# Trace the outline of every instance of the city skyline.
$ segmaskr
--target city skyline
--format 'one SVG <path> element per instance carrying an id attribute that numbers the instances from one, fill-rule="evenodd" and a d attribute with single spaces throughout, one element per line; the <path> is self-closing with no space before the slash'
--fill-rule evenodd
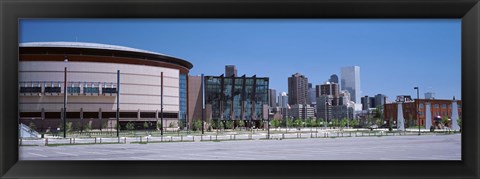
<path id="1" fill-rule="evenodd" d="M 20 21 L 20 42 L 53 41 L 74 41 L 99 43 L 125 46 L 152 51 L 185 59 L 193 63 L 194 67 L 189 75 L 198 75 L 202 74 L 218 76 L 224 73 L 225 65 L 236 65 L 239 75 L 270 77 L 270 88 L 276 89 L 277 93 L 287 92 L 287 80 L 290 75 L 298 72 L 306 76 L 314 86 L 329 81 L 330 75 L 335 74 L 341 77 L 340 68 L 347 66 L 359 66 L 361 70 L 361 96 L 373 96 L 380 93 L 388 96 L 388 101 L 393 101 L 396 95 L 410 95 L 416 99 L 414 86 L 420 86 L 420 99 L 427 92 L 434 92 L 437 99 L 461 98 L 460 69 L 460 20 L 327 20 L 244 20 L 240 19 L 230 20 L 194 20 L 190 19 L 122 20 L 103 19 L 97 20 L 51 20 L 32 19 Z"/>

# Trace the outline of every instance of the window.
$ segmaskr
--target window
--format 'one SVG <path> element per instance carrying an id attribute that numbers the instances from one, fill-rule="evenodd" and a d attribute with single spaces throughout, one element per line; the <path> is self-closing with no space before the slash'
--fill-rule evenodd
<path id="1" fill-rule="evenodd" d="M 99 92 L 99 87 L 94 85 L 96 84 L 94 83 L 88 83 L 86 82 L 84 83 L 85 87 L 84 85 L 83 90 L 84 94 L 88 94 L 88 93 L 92 94 L 94 93 L 98 94 Z"/>
<path id="2" fill-rule="evenodd" d="M 435 108 L 439 108 L 439 104 L 435 104 L 434 107 Z"/>
<path id="3" fill-rule="evenodd" d="M 20 93 L 41 93 L 41 87 L 20 87 Z"/>
<path id="4" fill-rule="evenodd" d="M 155 112 L 141 112 L 140 114 L 140 118 L 155 118 Z"/>
<path id="5" fill-rule="evenodd" d="M 61 87 L 45 87 L 45 93 L 61 93 Z"/>
<path id="6" fill-rule="evenodd" d="M 460 108 L 461 108 L 461 104 L 458 104 L 457 107 Z"/>
<path id="7" fill-rule="evenodd" d="M 178 113 L 163 113 L 163 118 L 177 118 L 178 117 Z M 161 117 L 162 116 L 160 112 L 159 111 L 158 115 L 160 119 Z"/>
<path id="8" fill-rule="evenodd" d="M 116 112 L 102 112 L 101 114 L 102 118 L 116 118 Z"/>
<path id="9" fill-rule="evenodd" d="M 80 113 L 78 112 L 67 112 L 67 118 L 80 118 Z"/>
<path id="10" fill-rule="evenodd" d="M 422 103 L 420 103 L 419 106 L 420 108 L 424 108 L 424 104 Z"/>
<path id="11" fill-rule="evenodd" d="M 60 119 L 61 117 L 61 113 L 59 112 L 45 112 L 45 118 L 48 119 Z"/>
<path id="12" fill-rule="evenodd" d="M 20 117 L 41 117 L 41 113 L 39 112 L 21 112 L 20 115 Z"/>
<path id="13" fill-rule="evenodd" d="M 80 87 L 67 87 L 67 92 L 71 94 L 73 93 L 76 94 L 80 93 Z"/>
<path id="14" fill-rule="evenodd" d="M 442 108 L 446 108 L 448 106 L 446 104 L 442 104 Z"/>
<path id="15" fill-rule="evenodd" d="M 92 118 L 98 118 L 98 116 L 99 112 L 83 112 L 83 118 L 87 118 L 85 119 Z"/>
<path id="16" fill-rule="evenodd" d="M 120 112 L 120 118 L 137 118 L 137 112 Z"/>
<path id="17" fill-rule="evenodd" d="M 108 94 L 117 93 L 117 89 L 115 88 L 102 88 L 102 93 L 104 94 Z"/>
<path id="18" fill-rule="evenodd" d="M 99 88 L 97 87 L 84 87 L 83 90 L 84 90 L 84 94 L 91 93 L 99 93 Z"/>

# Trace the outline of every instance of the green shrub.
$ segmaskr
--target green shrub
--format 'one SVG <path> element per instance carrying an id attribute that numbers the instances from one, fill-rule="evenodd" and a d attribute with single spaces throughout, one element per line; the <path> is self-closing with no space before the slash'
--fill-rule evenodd
<path id="1" fill-rule="evenodd" d="M 70 122 L 67 122 L 66 124 L 66 128 L 67 132 L 72 132 L 72 124 L 74 123 Z"/>
<path id="2" fill-rule="evenodd" d="M 280 127 L 281 121 L 279 120 L 275 120 L 275 119 L 269 122 L 271 122 L 271 127 L 276 128 Z"/>
<path id="3" fill-rule="evenodd" d="M 193 124 L 193 129 L 194 131 L 198 131 L 202 129 L 202 121 L 200 120 L 195 120 Z"/>
<path id="4" fill-rule="evenodd" d="M 129 130 L 134 130 L 135 128 L 134 124 L 132 122 L 128 122 L 126 125 L 126 129 Z"/>

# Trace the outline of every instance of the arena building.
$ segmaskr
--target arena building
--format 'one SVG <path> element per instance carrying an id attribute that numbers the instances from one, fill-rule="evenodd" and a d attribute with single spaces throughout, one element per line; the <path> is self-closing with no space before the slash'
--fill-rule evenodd
<path id="1" fill-rule="evenodd" d="M 117 100 L 119 100 L 119 119 L 122 129 L 128 121 L 133 123 L 141 129 L 146 121 L 151 128 L 155 128 L 163 115 L 163 127 L 177 126 L 177 120 L 185 120 L 187 109 L 187 78 L 189 71 L 193 66 L 190 62 L 182 59 L 153 52 L 126 47 L 92 43 L 68 42 L 31 42 L 19 44 L 19 122 L 28 125 L 32 123 L 36 126 L 37 131 L 42 132 L 52 129 L 63 128 L 63 117 L 64 93 L 67 91 L 66 114 L 67 122 L 71 122 L 74 128 L 79 128 L 89 123 L 93 129 L 113 129 L 116 125 Z M 117 76 L 120 82 L 119 95 L 117 95 Z M 64 89 L 65 75 L 67 89 Z M 163 114 L 161 109 L 163 100 Z"/>

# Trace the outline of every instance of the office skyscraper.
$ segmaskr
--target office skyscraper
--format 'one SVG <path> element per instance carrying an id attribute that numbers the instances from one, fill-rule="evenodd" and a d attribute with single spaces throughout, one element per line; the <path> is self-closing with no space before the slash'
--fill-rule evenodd
<path id="1" fill-rule="evenodd" d="M 312 106 L 316 105 L 316 90 L 311 83 L 308 83 L 308 104 Z"/>
<path id="2" fill-rule="evenodd" d="M 226 65 L 225 68 L 225 77 L 231 77 L 233 74 L 235 78 L 236 76 L 237 78 L 237 70 L 235 65 Z"/>
<path id="3" fill-rule="evenodd" d="M 307 104 L 308 100 L 308 78 L 298 73 L 294 73 L 291 77 L 288 78 L 288 104 L 292 105 L 299 104 Z"/>
<path id="4" fill-rule="evenodd" d="M 283 92 L 279 94 L 278 99 L 278 106 L 281 108 L 287 108 L 288 101 L 288 97 L 286 92 Z"/>
<path id="5" fill-rule="evenodd" d="M 273 108 L 273 107 L 277 107 L 276 96 L 276 90 L 274 89 L 269 89 L 269 106 Z"/>
<path id="6" fill-rule="evenodd" d="M 435 93 L 431 92 L 426 92 L 425 95 L 425 99 L 435 99 Z"/>
<path id="7" fill-rule="evenodd" d="M 342 67 L 341 70 L 341 90 L 347 90 L 350 94 L 350 100 L 358 104 L 360 104 L 361 100 L 360 101 L 361 96 L 360 81 L 360 67 L 358 66 L 350 66 L 348 67 Z"/>
<path id="8" fill-rule="evenodd" d="M 338 76 L 336 74 L 332 74 L 330 77 L 329 82 L 332 83 L 338 83 L 336 84 L 340 83 L 338 81 Z"/>

